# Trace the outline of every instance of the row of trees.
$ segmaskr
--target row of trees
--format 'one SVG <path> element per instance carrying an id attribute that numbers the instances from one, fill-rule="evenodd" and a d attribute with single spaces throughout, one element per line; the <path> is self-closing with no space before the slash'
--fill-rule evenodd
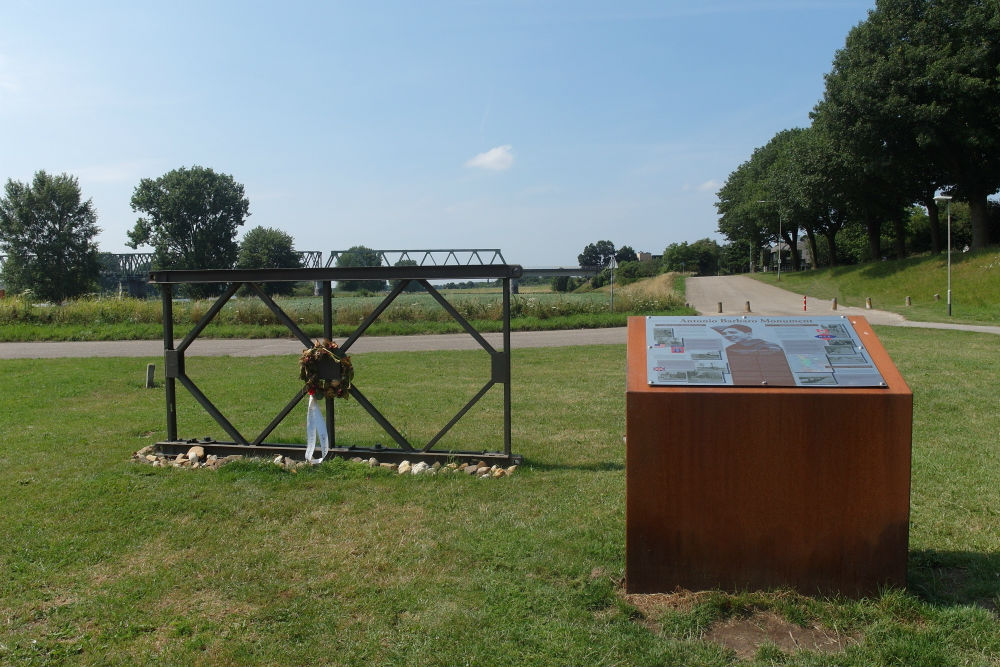
<path id="1" fill-rule="evenodd" d="M 826 75 L 824 97 L 813 110 L 809 127 L 781 131 L 734 171 L 718 193 L 719 230 L 733 245 L 759 250 L 779 240 L 788 246 L 795 269 L 800 261 L 796 241 L 799 228 L 804 231 L 814 257 L 825 256 L 831 265 L 845 258 L 837 243 L 851 232 L 865 236 L 868 260 L 882 258 L 885 239 L 891 240 L 896 257 L 906 256 L 914 202 L 926 208 L 931 251 L 939 252 L 944 246 L 936 194 L 940 192 L 968 205 L 972 250 L 984 248 L 1000 235 L 1000 216 L 988 198 L 1000 189 L 1000 14 L 994 0 L 879 0 L 867 19 L 849 32 L 844 47 L 835 54 L 831 72 Z M 820 254 L 817 239 L 826 247 Z"/>
<path id="2" fill-rule="evenodd" d="M 706 238 L 690 243 L 673 243 L 667 246 L 662 255 L 648 257 L 641 261 L 636 252 L 626 245 L 617 250 L 611 240 L 603 240 L 587 245 L 578 258 L 581 267 L 595 267 L 603 269 L 589 281 L 591 287 L 598 288 L 608 283 L 614 266 L 614 279 L 624 284 L 669 271 L 684 272 L 706 275 L 713 275 L 732 263 L 731 258 L 725 257 L 725 249 L 713 240 Z M 554 290 L 563 292 L 577 289 L 588 281 L 568 276 L 559 276 L 552 279 L 551 285 Z"/>
<path id="3" fill-rule="evenodd" d="M 230 176 L 197 166 L 176 169 L 158 178 L 141 180 L 131 199 L 131 208 L 141 215 L 128 234 L 128 246 L 135 248 L 146 245 L 153 247 L 153 267 L 159 269 L 250 268 L 292 268 L 301 266 L 300 256 L 294 249 L 294 238 L 277 228 L 257 227 L 249 230 L 238 244 L 236 236 L 250 214 L 244 187 Z M 58 302 L 96 290 L 102 268 L 96 238 L 100 230 L 92 200 L 84 201 L 77 178 L 66 174 L 52 175 L 40 170 L 29 184 L 8 179 L 0 203 L 0 252 L 6 255 L 1 278 L 11 292 L 31 292 L 36 298 Z M 375 251 L 358 245 L 340 256 L 337 266 L 375 266 L 382 261 Z M 343 281 L 337 286 L 343 290 L 383 289 L 384 281 Z M 266 285 L 271 293 L 291 293 L 293 283 L 273 283 Z M 199 297 L 212 292 L 216 286 L 190 286 L 188 293 Z"/>

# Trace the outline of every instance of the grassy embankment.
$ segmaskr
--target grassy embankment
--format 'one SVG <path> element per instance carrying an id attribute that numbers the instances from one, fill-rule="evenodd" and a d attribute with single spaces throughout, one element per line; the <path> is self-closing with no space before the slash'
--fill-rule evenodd
<path id="1" fill-rule="evenodd" d="M 160 301 L 108 298 L 81 299 L 59 306 L 32 304 L 28 299 L 10 297 L 0 300 L 0 341 L 40 341 L 157 339 L 162 336 Z M 512 329 L 517 330 L 596 328 L 624 325 L 629 314 L 686 314 L 694 312 L 684 308 L 683 298 L 674 292 L 673 274 L 665 274 L 642 284 L 638 283 L 616 290 L 614 313 L 610 309 L 609 296 L 598 292 L 564 294 L 534 291 L 511 298 Z M 461 327 L 425 292 L 402 294 L 367 332 L 371 335 L 395 335 L 461 332 Z M 217 338 L 271 338 L 292 336 L 263 302 L 254 297 L 231 299 L 202 335 Z M 458 290 L 446 294 L 452 305 L 481 331 L 499 331 L 502 308 L 499 287 L 490 292 Z M 335 337 L 348 336 L 380 303 L 381 297 L 336 296 L 333 300 Z M 310 337 L 322 336 L 322 303 L 319 297 L 277 298 L 283 309 Z M 183 336 L 213 304 L 213 300 L 177 301 L 174 306 L 175 335 Z"/>
<path id="2" fill-rule="evenodd" d="M 331 462 L 293 474 L 269 464 L 236 463 L 217 472 L 154 468 L 129 462 L 130 453 L 164 436 L 163 390 L 142 387 L 146 359 L 0 360 L 0 496 L 5 518 L 0 524 L 0 620 L 0 665 L 261 664 L 553 665 L 734 664 L 738 656 L 717 631 L 726 622 L 782 627 L 781 635 L 750 645 L 750 664 L 923 665 L 1000 665 L 1000 513 L 1000 418 L 995 395 L 1000 349 L 992 335 L 885 327 L 878 333 L 915 393 L 909 587 L 859 601 L 805 596 L 787 591 L 624 596 L 620 587 L 624 564 L 624 346 L 514 350 L 514 450 L 526 456 L 524 466 L 509 479 L 479 480 L 466 476 L 404 477 L 346 462 Z M 488 362 L 482 352 L 355 354 L 358 384 L 417 442 L 478 387 Z M 261 427 L 298 386 L 295 357 L 251 359 L 190 358 L 187 371 L 240 428 Z M 500 405 L 495 389 L 441 444 L 471 449 L 495 448 Z M 337 403 L 340 441 L 369 442 L 379 435 L 357 404 Z M 219 431 L 182 390 L 178 397 L 181 435 L 200 436 Z M 825 637 L 838 652 L 825 655 L 779 642 L 799 633 Z M 302 441 L 305 409 L 301 404 L 275 439 Z"/>
<path id="3" fill-rule="evenodd" d="M 1000 323 L 1000 252 L 995 249 L 974 253 L 952 253 L 952 317 L 947 316 L 947 264 L 945 255 L 915 257 L 900 261 L 892 260 L 860 265 L 799 272 L 782 272 L 780 284 L 776 282 L 776 273 L 755 273 L 753 277 L 811 297 L 829 300 L 837 298 L 839 305 L 864 307 L 866 298 L 871 297 L 874 308 L 900 313 L 910 320 L 920 321 L 991 324 Z M 912 306 L 905 306 L 907 296 L 911 297 Z"/>

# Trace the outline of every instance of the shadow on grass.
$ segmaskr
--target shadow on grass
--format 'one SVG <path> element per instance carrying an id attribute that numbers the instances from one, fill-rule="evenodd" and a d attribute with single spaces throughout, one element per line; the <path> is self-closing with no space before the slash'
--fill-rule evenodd
<path id="1" fill-rule="evenodd" d="M 542 471 L 571 470 L 599 472 L 620 471 L 625 469 L 624 463 L 616 461 L 610 461 L 582 464 L 546 463 L 525 460 L 525 464 L 530 464 L 531 468 Z"/>
<path id="2" fill-rule="evenodd" d="M 882 278 L 928 262 L 937 262 L 941 260 L 941 255 L 922 255 L 899 260 L 887 260 L 869 263 L 858 273 L 867 279 Z"/>
<path id="3" fill-rule="evenodd" d="M 908 573 L 908 588 L 922 599 L 932 604 L 949 605 L 975 605 L 997 613 L 1000 602 L 1000 552 L 986 553 L 959 551 L 922 550 L 911 552 Z"/>

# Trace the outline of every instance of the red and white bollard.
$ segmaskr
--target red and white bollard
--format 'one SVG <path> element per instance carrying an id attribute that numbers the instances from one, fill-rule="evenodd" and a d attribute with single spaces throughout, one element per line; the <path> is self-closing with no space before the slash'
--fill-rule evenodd
<path id="1" fill-rule="evenodd" d="M 807 311 L 807 296 L 805 295 L 803 295 L 803 311 Z"/>

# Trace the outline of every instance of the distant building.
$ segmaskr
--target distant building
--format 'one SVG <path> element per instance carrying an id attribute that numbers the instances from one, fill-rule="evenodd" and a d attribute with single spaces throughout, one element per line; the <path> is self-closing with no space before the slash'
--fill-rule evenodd
<path id="1" fill-rule="evenodd" d="M 788 244 L 783 241 L 781 243 L 769 246 L 770 264 L 771 270 L 777 266 L 778 258 L 777 256 L 779 247 L 786 260 L 782 265 L 783 269 L 791 267 L 790 248 Z M 801 262 L 801 267 L 803 270 L 812 268 L 816 265 L 807 240 L 807 238 L 803 237 L 797 240 L 797 247 Z"/>

